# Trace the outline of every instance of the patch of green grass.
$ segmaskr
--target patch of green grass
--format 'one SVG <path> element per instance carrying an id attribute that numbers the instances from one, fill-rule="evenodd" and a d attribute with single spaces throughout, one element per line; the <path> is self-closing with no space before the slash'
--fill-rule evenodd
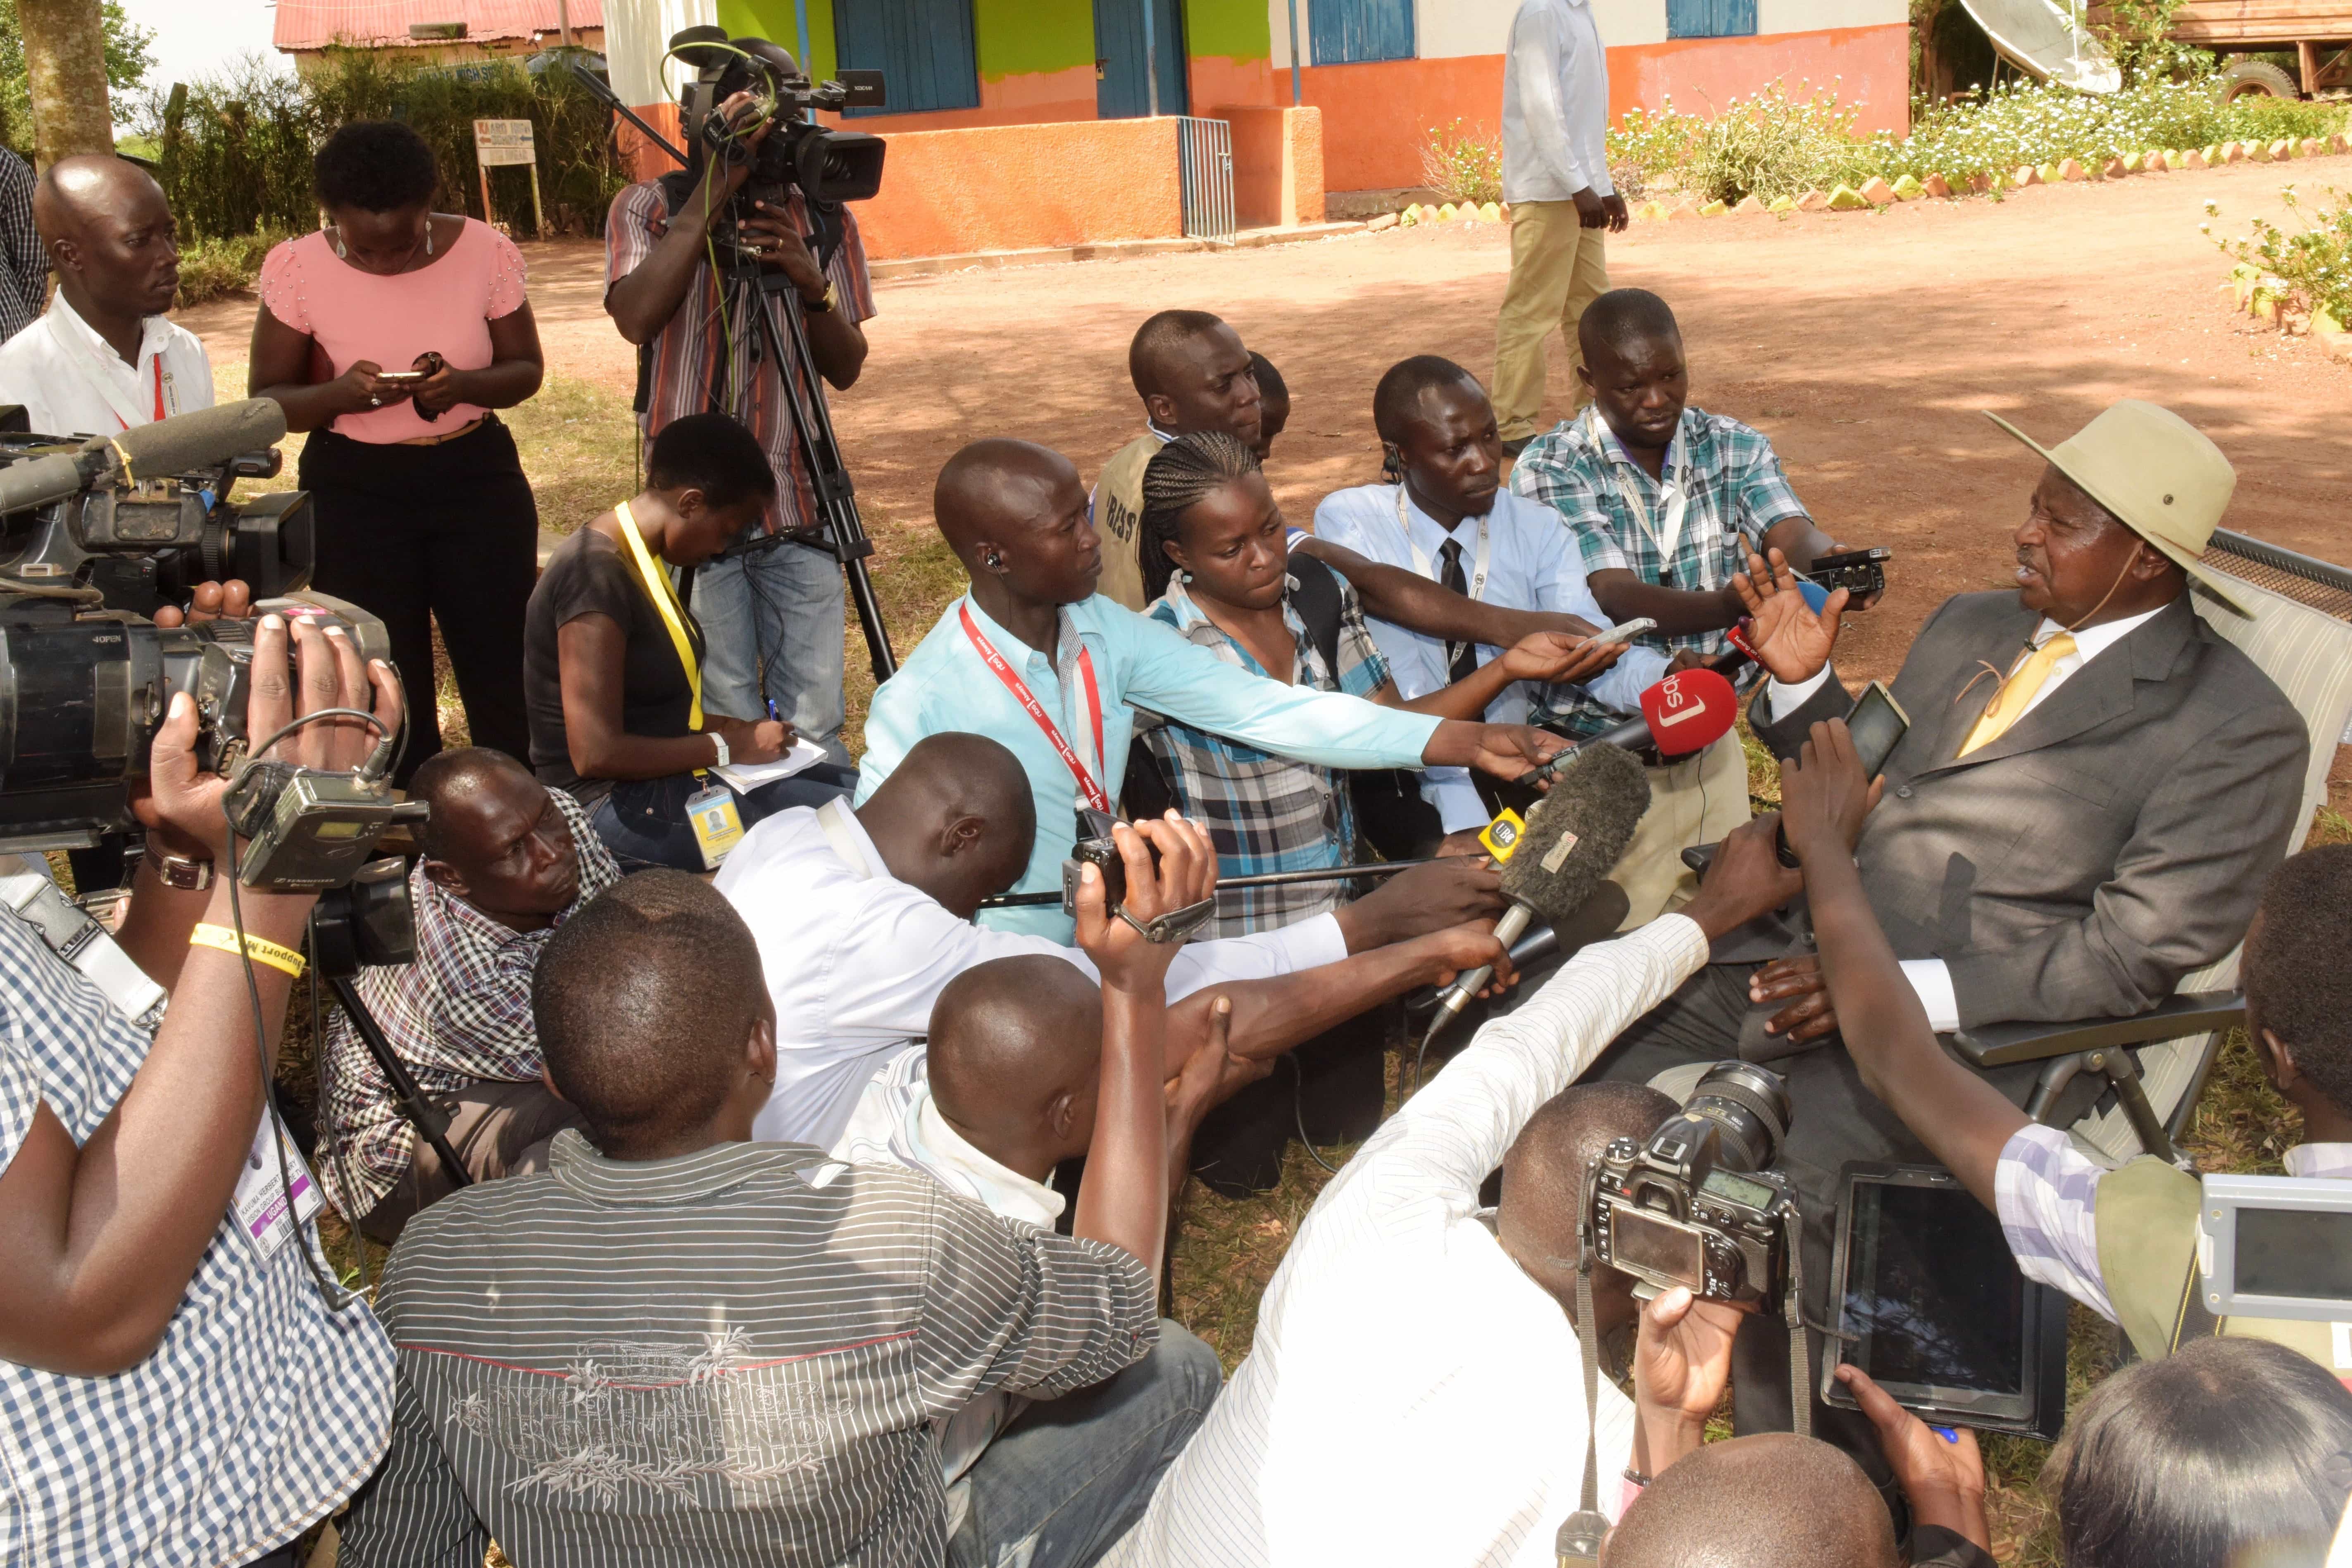
<path id="1" fill-rule="evenodd" d="M 628 398 L 590 381 L 551 370 L 535 397 L 499 415 L 511 429 L 537 501 L 541 530 L 564 536 L 635 493 L 638 487 L 637 429 Z"/>

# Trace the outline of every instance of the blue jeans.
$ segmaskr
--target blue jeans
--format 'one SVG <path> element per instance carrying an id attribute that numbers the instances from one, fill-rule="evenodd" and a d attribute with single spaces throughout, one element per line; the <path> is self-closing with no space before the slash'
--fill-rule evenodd
<path id="1" fill-rule="evenodd" d="M 851 761 L 837 737 L 845 719 L 845 584 L 841 564 L 829 555 L 790 542 L 746 556 L 709 562 L 696 571 L 691 606 L 706 636 L 707 651 L 702 668 L 704 707 L 708 712 L 752 721 L 766 718 L 769 699 L 801 736 L 825 748 L 832 762 L 847 767 Z"/>
<path id="2" fill-rule="evenodd" d="M 1105 1554 L 1144 1514 L 1161 1475 L 1201 1424 L 1222 1386 L 1222 1369 L 1215 1352 L 1181 1326 L 1164 1319 L 1152 1353 L 1103 1384 L 1028 1406 L 984 1451 L 968 1474 L 971 1496 L 965 1520 L 950 1544 L 950 1568 L 1085 1568 Z"/>
<path id="3" fill-rule="evenodd" d="M 689 773 L 651 780 L 618 782 L 592 813 L 592 825 L 626 872 L 658 865 L 698 873 L 705 869 L 698 841 L 684 809 L 686 801 L 710 782 Z M 854 770 L 817 762 L 798 774 L 765 784 L 749 794 L 732 792 L 745 829 L 778 812 L 795 806 L 817 806 L 852 794 L 857 778 Z"/>

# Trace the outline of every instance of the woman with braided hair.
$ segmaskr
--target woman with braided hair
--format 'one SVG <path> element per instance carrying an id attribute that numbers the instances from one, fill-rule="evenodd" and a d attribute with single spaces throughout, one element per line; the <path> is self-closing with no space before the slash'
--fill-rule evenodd
<path id="1" fill-rule="evenodd" d="M 1223 432 L 1192 432 L 1166 444 L 1145 468 L 1139 537 L 1150 615 L 1222 659 L 1280 683 L 1349 693 L 1387 706 L 1445 718 L 1477 720 L 1512 681 L 1585 679 L 1615 661 L 1619 647 L 1592 648 L 1565 634 L 1538 633 L 1453 685 L 1408 703 L 1399 694 L 1350 586 L 1315 558 L 1286 552 L 1285 521 L 1250 446 Z M 1129 797 L 1157 784 L 1186 817 L 1207 826 L 1224 877 L 1343 866 L 1357 859 L 1356 814 L 1340 771 L 1281 756 L 1178 722 L 1141 719 L 1137 734 L 1156 778 L 1129 776 Z M 1279 1078 L 1244 1090 L 1211 1115 L 1195 1143 L 1195 1173 L 1229 1194 L 1273 1184 L 1294 1114 L 1300 1124 L 1328 1111 L 1318 1141 L 1347 1142 L 1368 1134 L 1381 1105 L 1378 1013 L 1298 1048 L 1298 1105 Z M 1346 882 L 1221 891 L 1215 919 L 1200 935 L 1232 936 L 1272 929 L 1327 910 L 1352 896 Z"/>

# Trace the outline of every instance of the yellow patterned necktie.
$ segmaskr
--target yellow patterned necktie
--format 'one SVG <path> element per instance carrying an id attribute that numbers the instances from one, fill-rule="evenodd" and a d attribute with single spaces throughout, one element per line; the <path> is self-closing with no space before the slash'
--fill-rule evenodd
<path id="1" fill-rule="evenodd" d="M 2063 632 L 2026 656 L 2009 677 L 1959 748 L 1958 756 L 1964 757 L 2000 737 L 2023 715 L 2033 698 L 2047 682 L 2057 663 L 2077 652 L 2073 636 Z"/>

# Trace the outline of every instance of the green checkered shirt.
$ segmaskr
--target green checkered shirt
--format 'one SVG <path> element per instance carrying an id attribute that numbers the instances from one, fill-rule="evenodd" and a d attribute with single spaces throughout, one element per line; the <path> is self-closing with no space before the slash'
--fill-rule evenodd
<path id="1" fill-rule="evenodd" d="M 1808 514 L 1786 479 L 1768 437 L 1735 420 L 1686 407 L 1664 468 L 1664 479 L 1683 487 L 1688 496 L 1683 525 L 1669 555 L 1652 530 L 1662 531 L 1668 506 L 1664 486 L 1632 459 L 1592 406 L 1534 440 L 1518 458 L 1509 481 L 1512 491 L 1556 509 L 1579 547 L 1586 574 L 1625 569 L 1649 584 L 1679 590 L 1716 591 L 1746 565 L 1746 552 L 1780 521 Z M 1594 734 L 1622 718 L 1572 686 L 1549 686 L 1534 719 L 1577 734 Z M 1712 656 L 1727 647 L 1721 631 L 1682 635 L 1647 634 L 1633 641 L 1671 654 L 1688 647 Z"/>

